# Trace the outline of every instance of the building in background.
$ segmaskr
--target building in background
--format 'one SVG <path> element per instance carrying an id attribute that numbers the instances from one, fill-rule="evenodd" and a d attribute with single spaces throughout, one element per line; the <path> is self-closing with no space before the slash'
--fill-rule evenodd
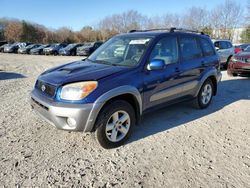
<path id="1" fill-rule="evenodd" d="M 240 44 L 241 42 L 241 36 L 243 32 L 246 28 L 236 28 L 234 29 L 213 29 L 212 36 L 212 38 L 219 39 L 226 39 L 231 40 L 233 44 Z"/>

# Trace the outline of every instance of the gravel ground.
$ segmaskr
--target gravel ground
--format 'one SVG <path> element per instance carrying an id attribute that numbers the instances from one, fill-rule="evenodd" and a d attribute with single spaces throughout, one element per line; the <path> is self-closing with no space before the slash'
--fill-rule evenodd
<path id="1" fill-rule="evenodd" d="M 95 141 L 93 134 L 69 132 L 58 130 L 48 124 L 32 112 L 29 103 L 29 95 L 37 76 L 47 68 L 63 63 L 79 59 L 81 57 L 65 57 L 0 54 L 0 173 L 0 187 L 49 187 L 164 187 L 250 187 L 250 78 L 230 78 L 224 71 L 222 81 L 219 86 L 218 93 L 209 108 L 204 110 L 195 110 L 187 103 L 180 104 L 156 111 L 144 117 L 142 123 L 136 127 L 130 140 L 126 145 L 116 149 L 108 150 L 102 149 Z"/>

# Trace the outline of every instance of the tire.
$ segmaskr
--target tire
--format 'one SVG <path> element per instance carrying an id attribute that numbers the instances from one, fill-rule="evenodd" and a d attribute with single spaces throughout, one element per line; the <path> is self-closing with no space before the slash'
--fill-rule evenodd
<path id="1" fill-rule="evenodd" d="M 233 78 L 234 77 L 238 76 L 238 74 L 234 73 L 232 73 Z"/>
<path id="2" fill-rule="evenodd" d="M 128 102 L 121 100 L 117 100 L 104 107 L 101 111 L 98 117 L 97 122 L 95 126 L 97 127 L 96 132 L 96 138 L 98 142 L 103 148 L 108 149 L 115 148 L 121 146 L 129 137 L 135 124 L 135 112 L 133 108 Z"/>
<path id="3" fill-rule="evenodd" d="M 70 54 L 71 56 L 75 56 L 76 54 L 76 52 L 75 51 L 71 51 Z"/>
<path id="4" fill-rule="evenodd" d="M 203 109 L 207 108 L 210 104 L 212 100 L 214 92 L 214 86 L 211 80 L 209 79 L 208 79 L 203 83 L 202 87 L 201 87 L 197 97 L 195 98 L 194 103 L 195 107 L 199 109 Z"/>
<path id="5" fill-rule="evenodd" d="M 53 56 L 57 56 L 58 54 L 58 52 L 56 50 L 53 54 L 55 55 Z"/>

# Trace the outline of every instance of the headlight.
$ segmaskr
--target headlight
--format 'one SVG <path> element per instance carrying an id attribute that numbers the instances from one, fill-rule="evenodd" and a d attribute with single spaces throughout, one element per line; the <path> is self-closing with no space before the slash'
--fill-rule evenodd
<path id="1" fill-rule="evenodd" d="M 246 61 L 248 63 L 250 63 L 250 58 L 247 58 Z"/>
<path id="2" fill-rule="evenodd" d="M 80 100 L 86 97 L 87 96 L 97 88 L 98 84 L 96 81 L 88 81 L 86 82 L 81 82 L 69 84 L 62 87 L 60 95 L 60 98 L 66 100 Z"/>
<path id="3" fill-rule="evenodd" d="M 233 56 L 231 59 L 231 60 L 234 64 L 237 60 L 237 58 Z"/>

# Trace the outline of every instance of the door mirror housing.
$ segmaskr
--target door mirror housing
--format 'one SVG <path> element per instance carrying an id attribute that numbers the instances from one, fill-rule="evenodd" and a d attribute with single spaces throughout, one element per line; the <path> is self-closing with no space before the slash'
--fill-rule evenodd
<path id="1" fill-rule="evenodd" d="M 219 51 L 221 49 L 219 47 L 215 47 L 216 51 Z"/>
<path id="2" fill-rule="evenodd" d="M 151 60 L 149 64 L 147 66 L 147 70 L 160 70 L 164 69 L 165 65 L 165 61 L 161 59 L 155 59 Z"/>

